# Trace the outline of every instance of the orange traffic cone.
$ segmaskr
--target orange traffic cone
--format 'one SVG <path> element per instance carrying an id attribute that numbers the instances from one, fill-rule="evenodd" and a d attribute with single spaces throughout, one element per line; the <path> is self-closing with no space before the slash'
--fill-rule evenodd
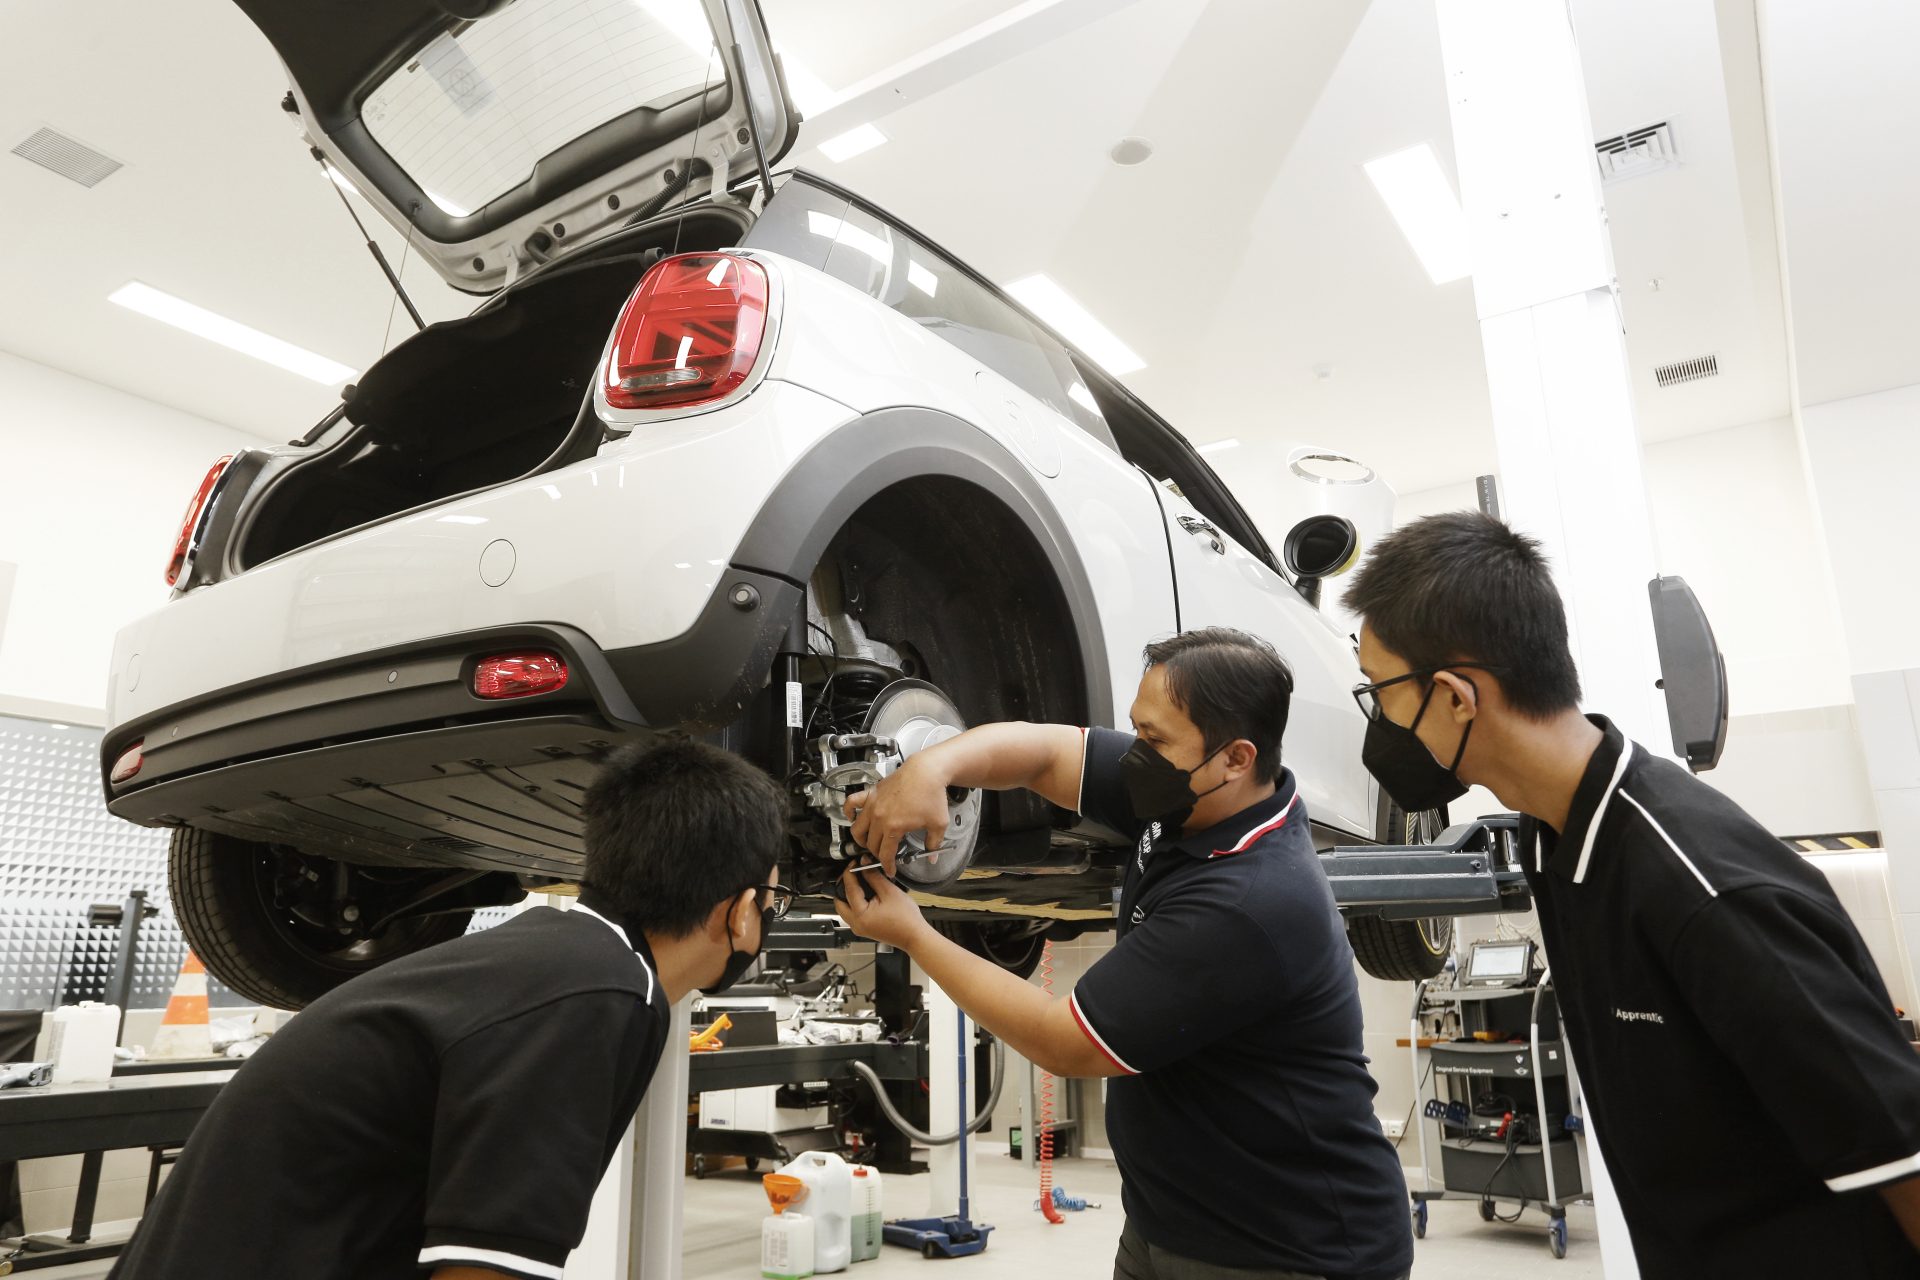
<path id="1" fill-rule="evenodd" d="M 151 1056 L 158 1058 L 180 1058 L 212 1056 L 206 972 L 200 960 L 189 949 L 185 958 L 151 1051 Z"/>

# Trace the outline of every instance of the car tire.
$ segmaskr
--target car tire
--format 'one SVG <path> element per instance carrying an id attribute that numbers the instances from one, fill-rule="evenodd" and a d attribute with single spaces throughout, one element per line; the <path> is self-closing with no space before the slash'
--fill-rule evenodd
<path id="1" fill-rule="evenodd" d="M 298 1010 L 349 979 L 396 958 L 463 935 L 471 917 L 471 911 L 413 917 L 397 921 L 378 936 L 355 944 L 335 943 L 274 904 L 273 882 L 277 853 L 273 847 L 215 833 L 183 828 L 174 832 L 169 854 L 169 882 L 175 915 L 188 944 L 210 974 L 242 997 L 269 1007 Z"/>
<path id="2" fill-rule="evenodd" d="M 1453 919 L 1446 917 L 1388 920 L 1375 915 L 1356 915 L 1347 918 L 1347 937 L 1363 970 L 1374 977 L 1389 981 L 1421 981 L 1438 975 L 1444 968 L 1453 947 Z M 1381 801 L 1380 842 L 1384 844 L 1416 844 L 1429 842 L 1444 830 L 1447 820 L 1444 810 L 1431 810 L 1409 815 L 1383 794 Z"/>
<path id="3" fill-rule="evenodd" d="M 1046 922 L 1019 917 L 990 917 L 982 920 L 937 919 L 932 922 L 935 930 L 972 953 L 988 960 L 1023 980 L 1030 977 L 1040 966 L 1046 942 Z"/>

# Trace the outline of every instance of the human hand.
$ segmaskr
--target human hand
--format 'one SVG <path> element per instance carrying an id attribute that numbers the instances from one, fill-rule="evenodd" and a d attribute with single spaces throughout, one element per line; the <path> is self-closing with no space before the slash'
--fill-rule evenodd
<path id="1" fill-rule="evenodd" d="M 844 900 L 840 905 L 840 914 L 852 930 L 872 941 L 889 944 L 909 952 L 929 928 L 918 906 L 905 891 L 884 875 L 878 863 L 849 869 L 842 877 L 841 886 Z"/>
<path id="2" fill-rule="evenodd" d="M 870 788 L 849 796 L 842 810 L 852 822 L 851 833 L 857 843 L 877 856 L 888 877 L 896 873 L 898 847 L 904 835 L 924 831 L 927 849 L 936 850 L 943 846 L 950 813 L 946 778 L 917 756 Z"/>

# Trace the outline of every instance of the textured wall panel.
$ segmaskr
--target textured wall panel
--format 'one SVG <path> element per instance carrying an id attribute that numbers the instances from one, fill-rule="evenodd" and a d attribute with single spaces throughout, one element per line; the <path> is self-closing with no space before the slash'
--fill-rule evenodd
<path id="1" fill-rule="evenodd" d="M 45 1008 L 105 996 L 118 939 L 118 928 L 88 928 L 86 918 L 91 903 L 123 901 L 130 889 L 142 888 L 160 912 L 141 929 L 132 1008 L 164 1008 L 186 949 L 167 893 L 166 866 L 169 832 L 132 825 L 110 814 L 102 801 L 98 760 L 101 731 L 0 716 L 0 1008 Z M 211 1004 L 230 1007 L 249 1003 L 209 977 Z M 506 917 L 504 908 L 476 913 L 473 929 L 488 927 Z"/>

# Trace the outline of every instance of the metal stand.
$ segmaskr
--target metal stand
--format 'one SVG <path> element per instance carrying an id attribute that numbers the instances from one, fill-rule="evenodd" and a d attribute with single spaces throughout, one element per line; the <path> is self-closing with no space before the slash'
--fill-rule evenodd
<path id="1" fill-rule="evenodd" d="M 954 1147 L 957 1158 L 958 1180 L 957 1212 L 950 1216 L 898 1220 L 884 1224 L 883 1232 L 886 1243 L 920 1251 L 925 1258 L 970 1256 L 985 1251 L 992 1226 L 974 1222 L 970 1216 L 970 1137 L 963 1133 Z M 953 1053 L 956 1075 L 956 1109 L 958 1125 L 963 1131 L 972 1117 L 972 1107 L 967 1088 L 969 1056 L 972 1038 L 968 1033 L 969 1024 L 964 1012 L 954 1005 L 955 1042 Z"/>
<path id="2" fill-rule="evenodd" d="M 116 1039 L 116 1045 L 124 1038 L 125 1023 L 135 980 L 135 957 L 142 921 L 158 915 L 158 907 L 146 902 L 147 890 L 133 888 L 122 904 L 96 903 L 89 907 L 88 922 L 89 927 L 120 927 L 121 931 L 108 984 L 107 1001 L 120 1010 Z"/>
<path id="3" fill-rule="evenodd" d="M 911 983 L 911 960 L 907 953 L 883 946 L 876 951 L 873 1003 L 890 1036 L 910 1037 L 919 1008 L 921 991 Z M 877 1133 L 875 1165 L 885 1174 L 927 1172 L 927 1164 L 913 1158 L 911 1140 L 884 1122 Z M 887 1084 L 891 1102 L 904 1114 L 912 1118 L 917 1091 L 911 1082 L 900 1081 Z"/>

